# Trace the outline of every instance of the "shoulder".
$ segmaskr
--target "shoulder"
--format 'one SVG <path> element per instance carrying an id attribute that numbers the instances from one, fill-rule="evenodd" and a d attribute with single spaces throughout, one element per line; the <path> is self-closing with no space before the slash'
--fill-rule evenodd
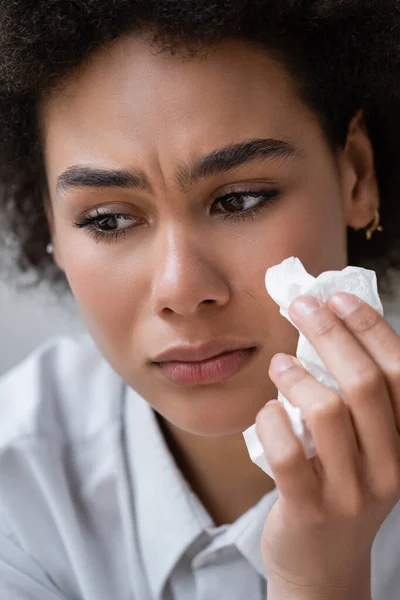
<path id="1" fill-rule="evenodd" d="M 56 438 L 59 443 L 77 441 L 93 436 L 113 421 L 119 418 L 120 400 L 124 387 L 124 383 L 99 352 L 88 334 L 84 334 L 73 337 L 60 337 L 54 338 L 41 345 L 24 360 L 10 371 L 0 378 L 0 452 L 19 440 L 29 437 Z"/>
<path id="2" fill-rule="evenodd" d="M 0 593 L 21 587 L 29 598 L 58 598 L 57 590 L 63 590 L 66 598 L 81 597 L 80 583 L 88 581 L 88 573 L 95 573 L 90 584 L 94 589 L 107 591 L 93 594 L 96 598 L 112 597 L 109 585 L 113 559 L 112 550 L 117 546 L 111 542 L 109 553 L 107 544 L 115 536 L 121 537 L 118 502 L 120 469 L 122 412 L 127 386 L 96 348 L 93 341 L 86 335 L 75 337 L 61 337 L 52 339 L 40 346 L 20 364 L 0 378 Z M 97 567 L 105 559 L 106 571 Z"/>

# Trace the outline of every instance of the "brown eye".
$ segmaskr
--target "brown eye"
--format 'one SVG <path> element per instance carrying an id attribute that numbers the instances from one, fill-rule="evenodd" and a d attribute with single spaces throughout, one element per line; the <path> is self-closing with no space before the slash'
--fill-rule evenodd
<path id="1" fill-rule="evenodd" d="M 116 219 L 113 215 L 108 217 L 102 218 L 97 220 L 97 224 L 101 230 L 111 231 L 117 229 L 117 226 Z"/>
<path id="2" fill-rule="evenodd" d="M 97 218 L 95 222 L 102 231 L 113 231 L 121 229 L 125 229 L 129 226 L 129 222 L 132 222 L 133 218 L 126 215 L 119 215 L 109 214 L 111 215 L 106 215 L 102 217 Z M 118 220 L 125 220 L 127 224 L 126 227 L 118 227 Z"/>
<path id="3" fill-rule="evenodd" d="M 243 196 L 232 196 L 222 199 L 220 202 L 220 206 L 225 210 L 229 212 L 233 212 L 241 210 L 246 210 L 245 205 L 245 201 Z"/>
<path id="4" fill-rule="evenodd" d="M 258 190 L 256 191 L 234 192 L 218 198 L 214 203 L 211 210 L 212 213 L 229 214 L 238 213 L 249 214 L 259 208 L 272 202 L 281 193 L 277 190 L 270 190 L 262 191 Z"/>
<path id="5" fill-rule="evenodd" d="M 111 241 L 116 240 L 121 236 L 125 236 L 130 230 L 146 223 L 145 219 L 125 214 L 116 213 L 97 210 L 94 216 L 85 216 L 73 225 L 79 229 L 86 230 L 88 234 L 92 236 L 97 242 L 102 241 Z"/>

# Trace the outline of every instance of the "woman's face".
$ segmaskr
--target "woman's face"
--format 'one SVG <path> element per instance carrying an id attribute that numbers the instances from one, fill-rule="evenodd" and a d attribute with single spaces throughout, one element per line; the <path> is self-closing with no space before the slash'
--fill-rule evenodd
<path id="1" fill-rule="evenodd" d="M 199 435 L 223 435 L 242 431 L 254 422 L 257 411 L 277 393 L 267 374 L 271 357 L 279 351 L 295 353 L 298 336 L 268 295 L 264 285 L 265 270 L 290 256 L 298 256 L 311 274 L 346 266 L 346 178 L 335 162 L 315 115 L 302 102 L 295 84 L 283 67 L 268 54 L 237 42 L 226 42 L 201 59 L 187 60 L 165 53 L 155 53 L 143 38 L 126 37 L 106 50 L 98 51 L 85 66 L 50 97 L 42 107 L 43 136 L 51 199 L 52 224 L 57 262 L 65 272 L 92 337 L 113 368 L 172 424 Z M 226 355 L 210 365 L 159 364 L 163 352 L 174 349 L 170 358 L 186 361 L 239 348 L 252 350 Z M 93 216 L 98 218 L 91 227 L 73 225 Z"/>

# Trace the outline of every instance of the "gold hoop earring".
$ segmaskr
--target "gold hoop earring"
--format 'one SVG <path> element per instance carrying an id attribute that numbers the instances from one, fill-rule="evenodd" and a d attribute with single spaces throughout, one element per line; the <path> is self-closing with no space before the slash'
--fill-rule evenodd
<path id="1" fill-rule="evenodd" d="M 383 228 L 380 224 L 380 215 L 379 210 L 375 210 L 374 220 L 372 224 L 366 231 L 366 238 L 369 242 L 372 238 L 372 236 L 375 231 L 382 232 Z"/>

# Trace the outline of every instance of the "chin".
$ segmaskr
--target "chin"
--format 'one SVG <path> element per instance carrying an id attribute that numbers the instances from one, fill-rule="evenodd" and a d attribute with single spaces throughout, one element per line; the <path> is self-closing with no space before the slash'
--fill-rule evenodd
<path id="1" fill-rule="evenodd" d="M 209 392 L 207 399 L 203 391 L 200 398 L 193 397 L 180 402 L 175 398 L 169 405 L 167 400 L 162 407 L 158 406 L 154 408 L 168 421 L 176 427 L 194 435 L 209 437 L 215 437 L 228 436 L 241 433 L 254 424 L 257 414 L 266 403 L 266 394 L 255 394 L 250 392 L 239 394 L 237 389 L 231 395 L 226 387 L 220 391 L 216 390 L 213 394 Z"/>

